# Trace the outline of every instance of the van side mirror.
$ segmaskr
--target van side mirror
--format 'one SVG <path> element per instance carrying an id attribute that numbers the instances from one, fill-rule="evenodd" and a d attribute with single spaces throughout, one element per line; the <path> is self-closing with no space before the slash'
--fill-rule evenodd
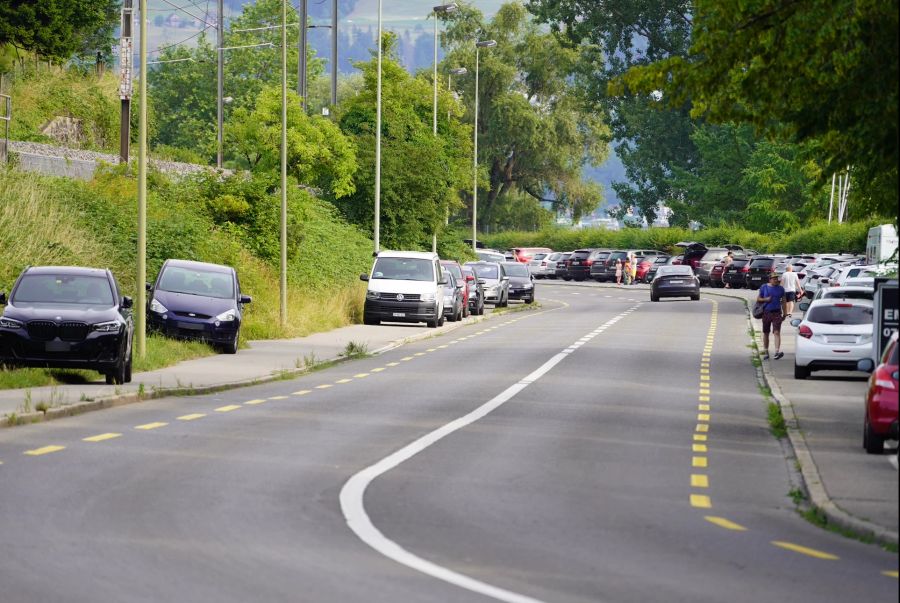
<path id="1" fill-rule="evenodd" d="M 361 274 L 360 276 L 360 280 L 363 281 L 369 281 L 369 275 L 367 274 Z"/>
<path id="2" fill-rule="evenodd" d="M 124 309 L 129 309 L 133 307 L 133 300 L 131 297 L 127 296 L 123 296 L 121 306 Z"/>
<path id="3" fill-rule="evenodd" d="M 239 300 L 241 304 L 248 304 L 252 302 L 252 298 L 250 296 L 241 294 L 243 295 L 240 296 L 240 300 Z"/>
<path id="4" fill-rule="evenodd" d="M 447 278 L 442 276 L 437 282 L 440 285 L 445 285 L 448 283 L 448 279 Z"/>
<path id="5" fill-rule="evenodd" d="M 874 370 L 875 366 L 874 361 L 870 358 L 862 358 L 857 363 L 857 370 L 860 371 L 870 373 Z"/>
<path id="6" fill-rule="evenodd" d="M 151 291 L 152 289 L 152 285 L 150 282 L 146 282 L 145 284 L 145 288 L 147 291 Z"/>
<path id="7" fill-rule="evenodd" d="M 5 305 L 7 304 L 7 300 L 6 293 L 4 292 L 0 292 L 0 305 Z"/>

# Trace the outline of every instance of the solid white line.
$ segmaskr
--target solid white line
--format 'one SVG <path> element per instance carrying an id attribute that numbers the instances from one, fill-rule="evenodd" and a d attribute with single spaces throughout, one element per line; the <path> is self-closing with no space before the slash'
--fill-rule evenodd
<path id="1" fill-rule="evenodd" d="M 540 600 L 490 585 L 431 562 L 408 551 L 395 542 L 389 539 L 374 526 L 365 510 L 364 495 L 369 483 L 449 435 L 481 419 L 499 407 L 546 374 L 575 349 L 570 347 L 554 356 L 527 376 L 475 410 L 425 435 L 351 477 L 342 488 L 339 496 L 341 508 L 350 529 L 365 543 L 383 555 L 412 569 L 446 582 L 497 600 L 513 603 L 542 603 Z M 621 319 L 620 314 L 603 325 L 608 326 Z"/>

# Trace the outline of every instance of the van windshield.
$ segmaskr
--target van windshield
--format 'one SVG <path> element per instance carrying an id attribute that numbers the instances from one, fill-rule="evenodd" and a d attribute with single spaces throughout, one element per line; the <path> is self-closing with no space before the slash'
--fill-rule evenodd
<path id="1" fill-rule="evenodd" d="M 434 281 L 434 269 L 432 260 L 416 258 L 381 257 L 376 260 L 373 270 L 372 279 L 381 279 L 421 281 Z"/>

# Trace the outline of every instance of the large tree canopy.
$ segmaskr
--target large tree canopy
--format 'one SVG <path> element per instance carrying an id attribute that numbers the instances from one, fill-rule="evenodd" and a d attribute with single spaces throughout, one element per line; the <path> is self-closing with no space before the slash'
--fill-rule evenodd
<path id="1" fill-rule="evenodd" d="M 466 119 L 474 121 L 475 48 L 473 38 L 476 34 L 482 39 L 496 39 L 498 46 L 481 51 L 479 69 L 479 162 L 489 169 L 488 191 L 479 200 L 479 212 L 490 218 L 496 204 L 513 191 L 525 192 L 540 201 L 552 203 L 556 209 L 570 212 L 575 218 L 596 208 L 603 195 L 598 187 L 584 181 L 582 169 L 585 164 L 600 165 L 608 156 L 608 130 L 600 116 L 585 104 L 570 76 L 579 58 L 579 50 L 563 47 L 553 35 L 543 31 L 531 20 L 520 3 L 503 5 L 490 23 L 484 22 L 480 11 L 465 6 L 451 17 L 444 39 L 451 49 L 443 63 L 444 71 L 461 66 L 468 68 L 468 75 L 454 81 L 454 87 L 461 89 L 469 112 Z"/>
<path id="2" fill-rule="evenodd" d="M 120 0 L 0 0 L 0 46 L 6 44 L 63 62 L 75 55 L 92 54 L 99 51 L 107 55 L 111 50 L 113 30 L 119 19 Z"/>
<path id="3" fill-rule="evenodd" d="M 662 90 L 668 102 L 677 107 L 692 99 L 692 115 L 720 122 L 736 120 L 754 124 L 759 129 L 782 139 L 800 142 L 817 141 L 825 177 L 850 165 L 864 186 L 864 194 L 879 197 L 881 213 L 896 213 L 897 195 L 898 128 L 898 0 L 758 0 L 748 1 L 696 0 L 695 24 L 690 52 L 686 57 L 673 57 L 650 66 L 633 69 L 624 79 L 631 88 L 645 91 Z"/>

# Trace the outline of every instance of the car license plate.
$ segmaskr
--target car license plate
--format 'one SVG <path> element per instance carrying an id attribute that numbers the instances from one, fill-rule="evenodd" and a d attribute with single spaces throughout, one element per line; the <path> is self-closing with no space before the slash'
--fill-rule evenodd
<path id="1" fill-rule="evenodd" d="M 177 323 L 177 327 L 181 329 L 198 331 L 202 331 L 205 329 L 204 324 L 200 323 L 196 323 L 179 321 Z"/>
<path id="2" fill-rule="evenodd" d="M 682 280 L 670 280 L 669 283 L 672 284 L 683 284 L 684 281 Z"/>
<path id="3" fill-rule="evenodd" d="M 395 312 L 391 315 L 394 317 L 405 317 L 406 315 L 406 313 L 399 312 Z"/>
<path id="4" fill-rule="evenodd" d="M 57 341 L 50 341 L 45 343 L 45 351 L 50 352 L 69 352 L 71 349 L 71 345 L 69 342 Z"/>

